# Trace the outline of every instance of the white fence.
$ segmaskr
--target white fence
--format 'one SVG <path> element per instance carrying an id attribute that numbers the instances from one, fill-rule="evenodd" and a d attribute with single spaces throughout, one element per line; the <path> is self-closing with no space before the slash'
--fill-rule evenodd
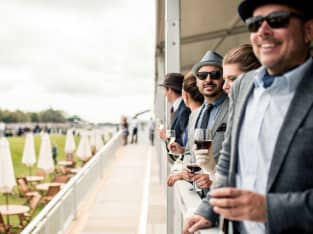
<path id="1" fill-rule="evenodd" d="M 189 183 L 184 181 L 177 181 L 174 186 L 174 188 L 169 188 L 169 193 L 172 197 L 172 202 L 168 202 L 168 209 L 172 209 L 172 214 L 171 218 L 173 222 L 167 225 L 172 225 L 171 229 L 173 234 L 182 234 L 183 223 L 189 215 L 190 216 L 199 204 L 201 200 L 197 193 L 191 190 L 193 186 Z M 219 234 L 221 231 L 217 228 L 213 228 L 211 229 L 207 229 L 197 232 L 197 234 Z"/>
<path id="2" fill-rule="evenodd" d="M 64 187 L 24 229 L 21 234 L 26 234 L 30 233 L 35 234 L 60 234 L 65 233 L 65 231 L 76 217 L 78 208 L 85 199 L 90 191 L 94 189 L 96 184 L 103 178 L 108 160 L 109 160 L 116 150 L 120 145 L 121 132 L 119 132 L 81 169 Z"/>

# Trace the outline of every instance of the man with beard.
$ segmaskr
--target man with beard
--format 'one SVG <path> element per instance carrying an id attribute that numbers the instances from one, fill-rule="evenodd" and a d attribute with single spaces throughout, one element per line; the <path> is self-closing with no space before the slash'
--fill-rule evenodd
<path id="1" fill-rule="evenodd" d="M 312 1 L 282 0 L 245 0 L 240 3 L 238 10 L 240 16 L 247 26 L 255 55 L 261 63 L 263 67 L 248 73 L 232 86 L 230 101 L 230 116 L 221 154 L 217 168 L 216 179 L 212 190 L 198 208 L 195 215 L 187 220 L 184 230 L 184 234 L 190 234 L 201 228 L 208 227 L 216 224 L 217 213 L 232 221 L 228 227 L 235 233 L 276 234 L 308 234 L 313 232 L 313 179 L 313 143 L 313 62 L 310 52 L 310 47 L 313 36 L 313 20 Z"/>
<path id="2" fill-rule="evenodd" d="M 226 125 L 228 113 L 228 97 L 223 90 L 222 61 L 223 60 L 222 56 L 215 52 L 208 50 L 202 58 L 199 63 L 195 64 L 192 69 L 193 74 L 197 79 L 197 86 L 200 92 L 204 97 L 204 102 L 200 108 L 199 113 L 196 117 L 196 121 L 195 128 L 206 128 L 211 130 L 212 136 L 212 145 L 213 153 L 209 155 L 209 151 L 205 150 L 195 151 L 196 160 L 203 168 L 205 172 L 211 172 L 215 170 L 215 165 L 218 161 L 219 153 L 224 137 L 224 133 L 226 129 Z M 208 189 L 211 183 L 212 177 L 210 178 L 208 174 L 202 173 L 197 173 L 193 178 L 193 180 L 199 188 L 203 189 L 204 193 Z M 193 136 L 187 136 L 192 139 L 193 139 Z"/>

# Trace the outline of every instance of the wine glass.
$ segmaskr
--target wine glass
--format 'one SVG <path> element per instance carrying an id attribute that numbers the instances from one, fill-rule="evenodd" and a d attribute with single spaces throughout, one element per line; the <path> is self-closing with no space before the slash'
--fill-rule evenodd
<path id="1" fill-rule="evenodd" d="M 196 150 L 207 149 L 208 151 L 211 147 L 212 141 L 212 132 L 210 129 L 196 128 L 194 132 L 194 142 L 196 146 Z"/>
<path id="2" fill-rule="evenodd" d="M 176 138 L 176 134 L 175 130 L 169 129 L 167 130 L 166 131 L 166 135 L 167 143 L 169 144 L 174 143 Z"/>

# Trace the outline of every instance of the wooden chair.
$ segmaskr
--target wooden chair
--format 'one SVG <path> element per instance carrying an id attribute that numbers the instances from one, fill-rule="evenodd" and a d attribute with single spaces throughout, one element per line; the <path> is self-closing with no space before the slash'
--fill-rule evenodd
<path id="1" fill-rule="evenodd" d="M 45 177 L 46 175 L 46 174 L 44 170 L 38 169 L 36 172 L 36 176 L 41 176 Z"/>
<path id="2" fill-rule="evenodd" d="M 60 185 L 50 185 L 48 189 L 47 194 L 43 197 L 41 201 L 45 204 L 46 204 L 50 201 L 51 201 L 54 196 L 60 191 Z"/>
<path id="3" fill-rule="evenodd" d="M 5 223 L 2 215 L 0 212 L 0 233 L 9 233 L 10 231 L 10 226 L 6 224 Z"/>
<path id="4" fill-rule="evenodd" d="M 76 164 L 76 161 L 70 161 L 72 162 L 72 164 L 65 167 L 69 168 L 75 168 Z"/>
<path id="5" fill-rule="evenodd" d="M 68 181 L 70 178 L 70 176 L 66 175 L 57 175 L 57 177 L 56 175 L 53 181 L 53 182 L 64 183 L 68 182 Z"/>
<path id="6" fill-rule="evenodd" d="M 32 191 L 30 187 L 28 186 L 27 181 L 25 177 L 18 177 L 16 178 L 17 184 L 17 186 L 21 197 L 25 197 L 28 201 L 29 200 L 34 196 L 40 194 L 36 191 Z"/>
<path id="7" fill-rule="evenodd" d="M 19 223 L 21 228 L 24 228 L 31 220 L 32 219 L 35 212 L 39 204 L 42 197 L 40 194 L 39 195 L 33 196 L 29 202 L 30 211 L 26 213 L 22 214 L 19 215 Z"/>

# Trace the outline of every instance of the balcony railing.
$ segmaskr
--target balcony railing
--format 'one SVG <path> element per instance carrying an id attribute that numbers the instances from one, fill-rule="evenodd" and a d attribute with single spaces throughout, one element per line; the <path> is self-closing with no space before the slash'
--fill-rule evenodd
<path id="1" fill-rule="evenodd" d="M 187 217 L 191 215 L 199 204 L 201 200 L 197 193 L 191 190 L 193 186 L 189 183 L 184 181 L 177 181 L 174 186 L 174 188 L 169 188 L 168 195 L 168 209 L 170 209 L 173 215 L 167 219 L 172 221 L 167 225 L 172 225 L 171 230 L 172 228 L 173 234 L 182 234 L 183 224 Z M 204 229 L 196 233 L 198 234 L 219 234 L 220 230 L 217 228 L 212 228 L 210 229 Z"/>
<path id="2" fill-rule="evenodd" d="M 94 189 L 96 184 L 103 178 L 108 160 L 109 160 L 120 145 L 121 132 L 119 132 L 95 155 L 85 165 L 62 189 L 43 209 L 25 228 L 22 232 L 22 234 L 26 234 L 30 233 L 35 234 L 51 234 L 64 233 L 74 219 L 76 218 L 79 207 L 86 198 L 89 193 Z"/>

